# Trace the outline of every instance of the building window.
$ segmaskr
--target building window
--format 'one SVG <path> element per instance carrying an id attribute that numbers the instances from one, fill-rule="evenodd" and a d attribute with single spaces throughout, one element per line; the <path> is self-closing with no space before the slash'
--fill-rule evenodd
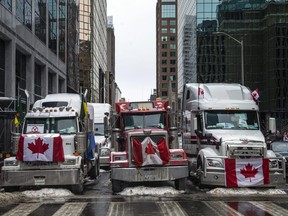
<path id="1" fill-rule="evenodd" d="M 31 1 L 33 0 L 24 0 L 20 1 L 16 1 L 16 15 L 17 19 L 21 22 L 31 30 L 32 28 L 32 6 Z"/>
<path id="2" fill-rule="evenodd" d="M 168 84 L 166 83 L 162 83 L 162 88 L 166 88 L 167 89 L 168 88 Z"/>
<path id="3" fill-rule="evenodd" d="M 176 87 L 176 83 L 172 83 L 172 88 L 175 89 Z"/>
<path id="4" fill-rule="evenodd" d="M 164 4 L 166 5 L 162 5 L 161 12 L 162 16 L 160 17 L 165 18 L 175 18 L 176 16 L 176 5 L 168 5 Z"/>
<path id="5" fill-rule="evenodd" d="M 2 40 L 0 40 L 0 96 L 5 96 L 5 42 Z"/>
<path id="6" fill-rule="evenodd" d="M 167 49 L 168 45 L 167 47 L 167 44 L 162 44 L 162 49 Z"/>
<path id="7" fill-rule="evenodd" d="M 174 36 L 170 36 L 170 41 L 175 41 L 176 39 L 176 37 Z"/>
<path id="8" fill-rule="evenodd" d="M 46 44 L 46 0 L 38 0 L 36 4 L 35 2 L 35 34 L 42 42 Z"/>
<path id="9" fill-rule="evenodd" d="M 161 39 L 161 41 L 167 41 L 168 39 L 168 37 L 166 36 L 162 36 Z"/>
<path id="10" fill-rule="evenodd" d="M 22 53 L 17 50 L 16 53 L 16 87 L 15 85 L 16 92 L 16 96 L 20 96 L 18 95 L 18 91 L 22 97 L 25 98 L 26 95 L 25 94 L 23 90 L 26 89 L 26 56 L 22 54 Z"/>
<path id="11" fill-rule="evenodd" d="M 167 29 L 168 28 L 162 28 L 161 31 L 162 34 L 166 34 L 168 32 Z"/>
<path id="12" fill-rule="evenodd" d="M 175 0 L 162 0 L 162 2 L 175 2 Z"/>
<path id="13" fill-rule="evenodd" d="M 167 80 L 167 76 L 165 74 L 163 77 L 162 75 L 162 80 L 165 80 L 163 81 Z"/>
<path id="14" fill-rule="evenodd" d="M 176 24 L 176 20 L 170 20 L 170 24 L 171 26 L 175 26 Z"/>
<path id="15" fill-rule="evenodd" d="M 173 65 L 177 64 L 176 63 L 176 60 L 170 60 L 170 64 Z"/>
<path id="16" fill-rule="evenodd" d="M 161 23 L 162 26 L 166 26 L 168 24 L 167 20 L 162 20 Z"/>
<path id="17" fill-rule="evenodd" d="M 162 57 L 167 57 L 167 52 L 162 52 Z"/>
<path id="18" fill-rule="evenodd" d="M 170 57 L 176 57 L 176 52 L 170 52 Z"/>
<path id="19" fill-rule="evenodd" d="M 66 13 L 66 0 L 60 0 L 59 3 L 59 48 L 58 46 L 59 53 L 59 57 L 64 63 L 65 61 L 65 31 Z"/>
<path id="20" fill-rule="evenodd" d="M 176 32 L 176 28 L 170 28 L 170 32 L 171 34 L 175 34 Z"/>
<path id="21" fill-rule="evenodd" d="M 167 64 L 167 60 L 162 60 L 162 65 L 166 65 Z"/>
<path id="22" fill-rule="evenodd" d="M 49 72 L 48 75 L 48 94 L 50 94 L 54 93 L 54 85 L 55 81 L 54 78 L 55 80 L 55 75 L 53 73 Z"/>
<path id="23" fill-rule="evenodd" d="M 0 0 L 0 4 L 2 5 L 7 9 L 12 12 L 12 0 Z"/>
<path id="24" fill-rule="evenodd" d="M 167 72 L 167 68 L 162 68 L 162 72 Z"/>
<path id="25" fill-rule="evenodd" d="M 35 97 L 35 101 L 40 99 L 42 98 L 41 95 L 41 87 L 42 73 L 42 69 L 41 65 L 35 63 L 35 68 L 34 72 L 35 70 L 34 77 L 34 89 Z"/>
<path id="26" fill-rule="evenodd" d="M 172 67 L 170 68 L 170 72 L 176 72 L 176 68 Z"/>
<path id="27" fill-rule="evenodd" d="M 176 80 L 176 76 L 175 75 L 171 75 L 170 78 L 171 81 L 175 81 Z"/>
<path id="28" fill-rule="evenodd" d="M 170 49 L 176 49 L 176 44 L 170 44 Z"/>
<path id="29" fill-rule="evenodd" d="M 48 0 L 48 7 L 49 25 L 49 47 L 56 55 L 57 53 L 57 4 L 56 0 Z"/>
<path id="30" fill-rule="evenodd" d="M 168 96 L 168 95 L 167 91 L 162 91 L 162 96 Z"/>

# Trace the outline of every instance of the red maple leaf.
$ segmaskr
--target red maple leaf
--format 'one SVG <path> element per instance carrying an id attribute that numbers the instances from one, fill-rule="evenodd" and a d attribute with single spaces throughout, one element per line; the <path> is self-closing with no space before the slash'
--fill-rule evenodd
<path id="1" fill-rule="evenodd" d="M 35 140 L 35 144 L 33 143 L 28 143 L 28 150 L 29 148 L 32 152 L 32 154 L 37 154 L 37 159 L 39 155 L 40 154 L 44 154 L 46 150 L 50 149 L 49 148 L 49 144 L 45 144 L 45 142 L 43 145 L 43 140 L 39 138 Z"/>
<path id="2" fill-rule="evenodd" d="M 240 173 L 246 177 L 244 178 L 250 178 L 250 183 L 251 181 L 252 176 L 254 179 L 255 177 L 255 176 L 258 172 L 258 168 L 256 168 L 252 169 L 253 166 L 249 163 L 244 167 L 246 168 L 240 169 Z"/>
<path id="3" fill-rule="evenodd" d="M 150 143 L 148 143 L 146 148 L 145 151 L 146 154 L 155 154 L 155 150 L 152 144 Z"/>

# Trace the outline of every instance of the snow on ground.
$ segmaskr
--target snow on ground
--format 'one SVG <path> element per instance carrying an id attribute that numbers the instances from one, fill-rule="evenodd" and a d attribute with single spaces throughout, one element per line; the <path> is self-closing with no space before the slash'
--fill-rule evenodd
<path id="1" fill-rule="evenodd" d="M 240 188 L 216 188 L 207 192 L 208 194 L 219 195 L 280 195 L 285 194 L 287 193 L 283 190 L 279 189 L 260 189 Z"/>
<path id="2" fill-rule="evenodd" d="M 128 187 L 126 188 L 121 192 L 117 194 L 122 195 L 128 196 L 147 195 L 160 196 L 167 195 L 177 195 L 185 192 L 183 191 L 179 191 L 171 187 L 165 186 L 167 187 L 151 187 L 139 186 L 137 187 Z"/>
<path id="3" fill-rule="evenodd" d="M 60 189 L 46 188 L 42 188 L 44 189 L 36 190 L 31 190 L 23 191 L 22 194 L 23 194 L 27 197 L 32 198 L 48 198 L 63 197 L 70 196 L 74 194 L 70 191 L 66 189 Z"/>

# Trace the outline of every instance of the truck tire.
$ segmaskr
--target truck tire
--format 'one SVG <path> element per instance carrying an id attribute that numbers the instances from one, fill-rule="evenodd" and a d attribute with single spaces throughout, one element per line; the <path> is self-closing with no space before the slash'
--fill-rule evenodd
<path id="1" fill-rule="evenodd" d="M 118 193 L 122 191 L 125 187 L 125 185 L 123 181 L 113 179 L 111 180 L 112 184 L 112 189 L 113 193 Z"/>
<path id="2" fill-rule="evenodd" d="M 186 178 L 179 178 L 181 179 L 176 179 L 175 182 L 175 188 L 178 190 L 184 190 L 185 192 L 186 186 Z"/>
<path id="3" fill-rule="evenodd" d="M 80 195 L 83 194 L 84 190 L 84 186 L 83 183 L 82 183 L 75 185 L 71 185 L 71 189 L 72 193 Z"/>
<path id="4" fill-rule="evenodd" d="M 94 167 L 93 165 L 90 171 L 89 170 L 89 175 L 91 179 L 96 179 L 99 175 L 99 165 L 98 161 L 96 161 Z"/>

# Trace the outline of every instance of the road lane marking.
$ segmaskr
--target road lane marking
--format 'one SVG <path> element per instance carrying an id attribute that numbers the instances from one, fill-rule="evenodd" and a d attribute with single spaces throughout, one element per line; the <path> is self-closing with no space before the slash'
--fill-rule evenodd
<path id="1" fill-rule="evenodd" d="M 119 202 L 114 202 L 110 204 L 106 216 L 116 216 L 114 215 L 121 216 L 126 216 L 131 214 L 131 212 L 129 212 L 129 209 L 125 208 L 125 203 L 127 206 L 127 203 Z"/>
<path id="2" fill-rule="evenodd" d="M 220 216 L 244 216 L 239 212 L 232 208 L 228 205 L 225 203 L 221 201 L 203 201 L 204 204 L 211 209 L 212 216 L 213 212 Z"/>
<path id="3" fill-rule="evenodd" d="M 28 215 L 42 205 L 41 203 L 22 203 L 16 206 L 16 207 L 2 215 L 5 216 L 17 216 L 21 215 L 22 216 L 26 216 Z"/>
<path id="4" fill-rule="evenodd" d="M 288 210 L 285 209 L 280 206 L 279 206 L 275 204 L 270 201 L 252 201 L 249 203 L 251 203 L 257 207 L 270 214 L 274 216 L 279 216 L 288 215 Z"/>
<path id="5" fill-rule="evenodd" d="M 66 203 L 58 210 L 52 215 L 55 216 L 79 216 L 84 209 L 88 203 L 86 202 L 82 202 L 84 203 Z"/>
<path id="6" fill-rule="evenodd" d="M 179 204 L 178 202 L 172 201 L 159 201 L 161 202 L 157 202 L 157 204 L 160 208 L 161 210 L 161 214 L 167 216 L 176 216 L 174 215 L 181 216 L 188 216 L 188 215 Z"/>

